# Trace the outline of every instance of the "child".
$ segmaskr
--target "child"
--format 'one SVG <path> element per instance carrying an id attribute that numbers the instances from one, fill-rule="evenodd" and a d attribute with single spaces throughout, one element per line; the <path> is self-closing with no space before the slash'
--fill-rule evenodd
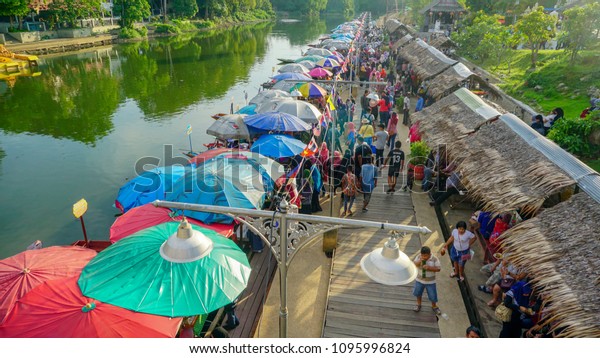
<path id="1" fill-rule="evenodd" d="M 344 211 L 342 215 L 345 216 L 354 214 L 351 210 L 356 196 L 356 190 L 357 182 L 356 177 L 354 174 L 354 167 L 348 164 L 346 173 L 342 179 L 343 205 Z"/>
<path id="2" fill-rule="evenodd" d="M 438 298 L 437 297 L 437 292 L 435 280 L 435 273 L 441 271 L 441 265 L 439 259 L 435 256 L 431 254 L 431 250 L 428 246 L 423 246 L 414 261 L 415 264 L 419 270 L 415 283 L 413 294 L 416 298 L 417 303 L 413 310 L 418 313 L 421 309 L 423 291 L 427 289 L 427 295 L 432 304 L 432 309 L 437 315 L 441 315 L 441 311 L 437 305 Z"/>

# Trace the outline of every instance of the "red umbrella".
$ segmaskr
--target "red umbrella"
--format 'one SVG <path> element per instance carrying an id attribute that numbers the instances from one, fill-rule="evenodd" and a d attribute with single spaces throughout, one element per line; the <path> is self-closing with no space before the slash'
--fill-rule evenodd
<path id="1" fill-rule="evenodd" d="M 332 72 L 331 72 L 326 69 L 319 67 L 317 67 L 310 70 L 309 75 L 314 78 L 324 78 L 329 77 L 333 75 Z"/>
<path id="2" fill-rule="evenodd" d="M 77 283 L 78 277 L 71 277 L 45 282 L 34 289 L 18 301 L 16 305 L 0 328 L 0 337 L 25 338 L 141 338 L 175 337 L 183 318 L 172 318 L 135 312 L 119 307 L 108 304 L 83 296 Z"/>
<path id="3" fill-rule="evenodd" d="M 157 207 L 151 204 L 146 204 L 139 207 L 133 208 L 123 215 L 117 218 L 110 229 L 110 241 L 114 243 L 125 237 L 129 236 L 137 232 L 150 227 L 163 223 L 182 220 L 182 216 L 172 217 L 173 213 L 169 208 Z M 196 225 L 215 231 L 221 235 L 229 237 L 233 234 L 233 224 L 223 224 L 219 223 L 211 224 L 206 224 L 194 219 L 186 218 L 190 223 Z"/>
<path id="4" fill-rule="evenodd" d="M 66 246 L 55 246 L 37 250 L 28 250 L 0 261 L 0 323 L 2 323 L 18 299 L 37 286 L 49 280 L 66 277 L 79 276 L 83 268 L 97 253 L 93 250 L 80 247 Z"/>

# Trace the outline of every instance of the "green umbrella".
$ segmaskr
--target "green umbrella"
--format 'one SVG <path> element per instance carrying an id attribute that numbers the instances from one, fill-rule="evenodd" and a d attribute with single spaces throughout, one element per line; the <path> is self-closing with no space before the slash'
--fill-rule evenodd
<path id="1" fill-rule="evenodd" d="M 165 223 L 141 231 L 119 241 L 100 253 L 84 268 L 78 281 L 79 286 L 84 295 L 108 303 L 135 311 L 171 317 L 191 316 L 211 312 L 233 301 L 246 288 L 251 269 L 246 256 L 235 243 L 211 230 L 188 224 L 186 220 L 180 224 L 176 222 Z"/>
<path id="2" fill-rule="evenodd" d="M 323 56 L 315 55 L 311 55 L 307 56 L 301 57 L 295 60 L 294 62 L 297 63 L 308 60 L 309 61 L 316 62 L 324 58 Z"/>

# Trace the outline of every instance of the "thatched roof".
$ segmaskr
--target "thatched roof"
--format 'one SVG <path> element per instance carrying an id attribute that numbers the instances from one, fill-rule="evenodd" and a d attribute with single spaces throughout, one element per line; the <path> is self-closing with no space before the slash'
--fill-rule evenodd
<path id="1" fill-rule="evenodd" d="M 400 22 L 399 20 L 395 19 L 390 19 L 385 22 L 385 29 L 387 33 L 392 34 L 393 34 L 399 31 L 402 34 L 412 34 L 412 35 L 416 34 L 415 30 L 411 28 L 411 27 Z"/>
<path id="2" fill-rule="evenodd" d="M 534 212 L 540 208 L 547 197 L 576 182 L 534 148 L 530 147 L 523 139 L 511 130 L 504 122 L 496 120 L 504 110 L 483 100 L 466 89 L 462 88 L 420 112 L 413 115 L 413 121 L 419 121 L 421 136 L 431 148 L 446 144 L 448 156 L 458 162 L 458 170 L 462 172 L 463 183 L 471 196 L 483 202 L 485 210 L 499 213 L 519 209 Z"/>
<path id="3" fill-rule="evenodd" d="M 428 93 L 437 100 L 447 95 L 449 91 L 454 89 L 475 74 L 468 69 L 463 63 L 458 63 L 436 76 L 431 82 L 428 88 Z"/>
<path id="4" fill-rule="evenodd" d="M 434 37 L 432 37 L 429 43 L 432 46 L 436 48 L 449 47 L 451 47 L 456 48 L 457 46 L 451 39 L 446 36 L 442 34 L 438 34 Z"/>
<path id="5" fill-rule="evenodd" d="M 421 80 L 426 80 L 435 76 L 441 73 L 448 68 L 456 64 L 457 61 L 449 58 L 434 47 L 430 46 L 420 39 L 415 40 L 399 50 L 399 55 L 412 64 L 413 64 L 415 72 Z"/>
<path id="6" fill-rule="evenodd" d="M 391 48 L 392 50 L 396 50 L 411 41 L 413 38 L 409 33 L 394 43 Z"/>
<path id="7" fill-rule="evenodd" d="M 555 328 L 563 328 L 559 336 L 570 337 L 600 337 L 600 261 L 598 257 L 600 250 L 600 205 L 584 193 L 578 193 L 568 200 L 542 212 L 534 218 L 526 221 L 507 231 L 504 235 L 503 245 L 505 250 L 511 253 L 511 261 L 527 271 L 534 287 L 544 298 L 547 305 L 548 312 L 542 324 L 549 323 Z"/>
<path id="8" fill-rule="evenodd" d="M 424 8 L 420 10 L 420 13 L 424 14 L 429 11 L 436 12 L 460 12 L 466 10 L 455 0 L 433 0 L 429 5 Z"/>

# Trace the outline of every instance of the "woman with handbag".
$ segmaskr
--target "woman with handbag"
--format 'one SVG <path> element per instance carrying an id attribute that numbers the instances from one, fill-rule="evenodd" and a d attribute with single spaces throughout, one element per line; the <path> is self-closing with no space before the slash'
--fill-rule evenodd
<path id="1" fill-rule="evenodd" d="M 454 266 L 454 270 L 450 275 L 451 278 L 457 277 L 460 282 L 464 281 L 464 266 L 467 261 L 471 259 L 470 246 L 475 242 L 476 238 L 474 234 L 466 229 L 468 225 L 463 221 L 459 221 L 452 232 L 452 234 L 444 246 L 441 250 L 442 257 L 446 252 L 449 246 L 452 244 L 450 251 L 450 258 Z"/>

